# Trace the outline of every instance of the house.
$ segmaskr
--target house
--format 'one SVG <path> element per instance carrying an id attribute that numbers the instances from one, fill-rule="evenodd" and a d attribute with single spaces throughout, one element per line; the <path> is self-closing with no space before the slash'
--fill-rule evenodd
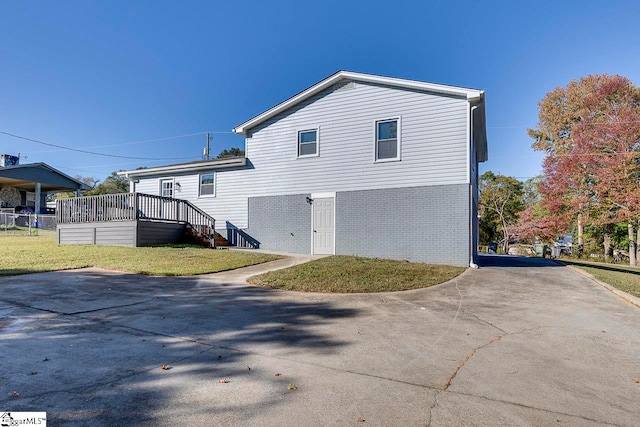
<path id="1" fill-rule="evenodd" d="M 90 189 L 85 184 L 44 163 L 19 164 L 17 157 L 6 155 L 0 155 L 0 208 L 6 209 L 10 208 L 18 212 L 23 210 L 38 214 L 47 212 L 46 203 L 46 194 L 64 191 L 72 191 L 79 195 L 79 191 Z"/>
<path id="2" fill-rule="evenodd" d="M 122 172 L 130 180 L 131 191 L 186 200 L 216 219 L 215 228 L 233 244 L 294 253 L 341 254 L 456 265 L 474 265 L 477 249 L 478 162 L 487 161 L 484 92 L 480 90 L 344 71 L 339 71 L 279 104 L 239 125 L 232 131 L 245 137 L 245 158 L 208 160 Z"/>

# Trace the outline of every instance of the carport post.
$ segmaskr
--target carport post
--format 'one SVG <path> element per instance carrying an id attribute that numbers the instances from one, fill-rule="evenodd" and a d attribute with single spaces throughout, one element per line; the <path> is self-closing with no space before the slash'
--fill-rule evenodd
<path id="1" fill-rule="evenodd" d="M 37 181 L 35 188 L 35 224 L 36 228 L 39 228 L 38 220 L 38 216 L 40 212 L 41 208 L 41 183 Z"/>

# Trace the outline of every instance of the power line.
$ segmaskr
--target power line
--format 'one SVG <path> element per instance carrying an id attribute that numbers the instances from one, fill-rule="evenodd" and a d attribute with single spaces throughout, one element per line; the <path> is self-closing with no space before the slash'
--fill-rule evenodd
<path id="1" fill-rule="evenodd" d="M 95 152 L 87 150 L 79 149 L 50 143 L 29 138 L 2 131 L 0 131 L 0 135 L 1 134 L 15 138 L 24 140 L 44 145 L 71 151 L 94 155 L 102 156 L 107 157 L 120 158 L 140 160 L 166 160 L 189 159 L 200 158 L 200 156 L 176 157 L 154 158 L 143 157 L 127 156 Z"/>
<path id="2" fill-rule="evenodd" d="M 155 139 L 145 140 L 130 142 L 115 144 L 103 145 L 91 146 L 86 148 L 100 148 L 111 147 L 140 144 L 152 142 L 162 141 L 176 139 L 184 138 L 192 136 L 202 135 L 206 133 L 213 134 L 235 134 L 230 131 L 204 131 L 200 132 L 187 134 L 174 136 Z M 35 151 L 29 151 L 28 154 L 33 153 L 46 153 L 62 151 L 62 150 L 37 150 Z"/>

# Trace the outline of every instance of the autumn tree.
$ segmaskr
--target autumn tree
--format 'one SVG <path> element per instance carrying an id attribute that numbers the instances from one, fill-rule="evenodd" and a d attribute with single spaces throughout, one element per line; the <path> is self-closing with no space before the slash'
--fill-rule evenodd
<path id="1" fill-rule="evenodd" d="M 479 204 L 480 227 L 486 229 L 492 229 L 501 234 L 503 245 L 503 249 L 507 254 L 509 245 L 509 239 L 511 235 L 511 229 L 517 221 L 518 215 L 524 208 L 523 199 L 523 187 L 521 182 L 514 178 L 501 175 L 495 175 L 492 171 L 487 171 L 480 178 L 479 191 L 480 189 Z"/>
<path id="2" fill-rule="evenodd" d="M 548 210 L 543 204 L 539 188 L 543 178 L 542 176 L 538 176 L 527 179 L 523 184 L 523 205 L 524 209 L 518 214 L 518 219 L 516 224 L 512 229 L 513 234 L 520 240 L 532 243 L 539 241 L 552 241 L 565 232 L 567 225 L 560 222 L 550 214 Z"/>
<path id="3" fill-rule="evenodd" d="M 587 220 L 598 226 L 624 221 L 628 224 L 630 264 L 635 265 L 636 251 L 634 228 L 640 218 L 640 146 L 640 93 L 627 78 L 609 75 L 588 76 L 571 82 L 564 88 L 557 88 L 547 94 L 539 104 L 539 120 L 537 129 L 529 130 L 529 135 L 534 139 L 533 148 L 545 152 L 546 156 L 543 162 L 544 177 L 539 186 L 543 205 L 559 223 L 577 222 L 578 244 L 583 244 L 582 231 Z"/>

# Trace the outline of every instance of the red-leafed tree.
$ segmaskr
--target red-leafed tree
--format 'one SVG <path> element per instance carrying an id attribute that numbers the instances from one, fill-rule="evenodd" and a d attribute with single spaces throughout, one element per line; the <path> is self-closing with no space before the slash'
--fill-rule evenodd
<path id="1" fill-rule="evenodd" d="M 551 216 L 548 210 L 542 205 L 542 201 L 539 190 L 542 179 L 542 176 L 527 179 L 523 184 L 524 190 L 523 200 L 524 210 L 518 214 L 518 222 L 512 229 L 513 234 L 521 241 L 533 243 L 540 241 L 552 241 L 565 232 L 568 227 L 569 222 L 567 217 Z"/>
<path id="2" fill-rule="evenodd" d="M 582 227 L 587 220 L 600 226 L 623 221 L 628 223 L 630 263 L 634 266 L 636 258 L 636 246 L 634 240 L 634 228 L 640 217 L 640 91 L 627 79 L 621 76 L 593 75 L 569 83 L 566 88 L 557 88 L 547 94 L 539 105 L 539 118 L 538 129 L 528 131 L 535 140 L 533 148 L 547 153 L 543 163 L 544 177 L 540 184 L 541 204 L 561 223 L 569 220 L 578 221 L 578 244 L 582 244 Z"/>

